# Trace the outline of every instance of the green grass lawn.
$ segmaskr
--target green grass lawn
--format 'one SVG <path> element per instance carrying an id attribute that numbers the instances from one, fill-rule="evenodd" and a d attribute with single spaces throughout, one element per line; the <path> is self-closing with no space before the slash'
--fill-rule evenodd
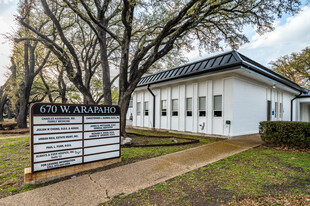
<path id="1" fill-rule="evenodd" d="M 288 198 L 292 198 L 299 197 L 300 201 L 297 205 L 310 205 L 310 154 L 305 153 L 276 150 L 261 146 L 233 156 L 193 171 L 170 180 L 127 196 L 121 196 L 103 205 L 219 205 L 231 202 L 232 205 L 239 205 L 237 201 L 241 201 L 240 205 L 248 205 L 249 201 L 242 202 L 243 199 L 248 198 L 255 203 L 251 205 L 268 205 L 264 200 L 272 197 L 277 200 Z M 269 204 L 273 206 L 278 204 Z"/>
<path id="2" fill-rule="evenodd" d="M 0 140 L 0 198 L 6 196 L 10 195 L 23 190 L 24 189 L 23 182 L 23 178 L 24 168 L 30 165 L 29 159 L 30 147 L 28 143 L 29 137 L 21 137 L 23 138 L 5 139 Z"/>
<path id="3" fill-rule="evenodd" d="M 172 134 L 163 132 L 158 132 L 142 130 L 129 130 L 129 132 L 135 133 L 143 135 L 165 136 L 171 136 L 189 138 L 194 139 L 198 139 L 200 142 L 196 144 L 192 144 L 176 146 L 154 147 L 142 147 L 126 148 L 122 148 L 121 152 L 122 154 L 122 160 L 125 164 L 129 163 L 138 162 L 137 161 L 159 156 L 179 151 L 206 144 L 214 142 L 218 140 L 211 138 L 206 138 L 176 134 Z"/>
<path id="4" fill-rule="evenodd" d="M 265 201 L 270 199 L 289 202 L 297 199 L 299 202 L 293 205 L 309 205 L 307 198 L 310 199 L 310 154 L 303 152 L 278 150 L 261 146 L 233 156 L 193 171 L 170 180 L 127 196 L 122 196 L 115 198 L 110 202 L 103 205 L 219 205 L 223 204 L 240 205 L 250 205 L 249 202 L 254 203 L 251 205 L 277 205 L 273 203 L 271 204 Z M 4 139 L 0 139 L 0 198 L 32 189 L 39 186 L 24 186 L 23 181 L 24 168 L 29 166 L 29 150 L 28 137 L 20 137 L 22 138 Z M 122 162 L 111 167 L 114 167 L 135 162 L 210 143 L 217 141 L 214 139 L 204 138 L 159 132 L 155 132 L 139 130 L 131 130 L 131 132 L 145 135 L 185 137 L 195 139 L 199 139 L 201 143 L 178 146 L 158 147 L 148 147 L 122 148 Z"/>
<path id="5" fill-rule="evenodd" d="M 0 198 L 25 191 L 38 187 L 43 185 L 35 186 L 28 186 L 23 184 L 24 167 L 25 168 L 30 166 L 30 162 L 29 158 L 30 154 L 30 146 L 28 143 L 29 137 L 23 137 L 8 139 L 1 139 L 0 135 Z M 174 135 L 162 132 L 155 132 L 139 130 L 131 130 L 130 132 L 147 135 L 164 136 L 170 136 L 185 137 L 193 139 L 199 139 L 201 143 L 185 145 L 177 146 L 155 147 L 148 147 L 122 148 L 121 150 L 122 162 L 111 166 L 114 167 L 131 163 L 171 153 L 214 142 L 216 141 L 215 139 L 194 137 L 193 136 L 179 135 Z M 86 172 L 86 174 L 106 169 L 107 168 L 104 168 Z"/>

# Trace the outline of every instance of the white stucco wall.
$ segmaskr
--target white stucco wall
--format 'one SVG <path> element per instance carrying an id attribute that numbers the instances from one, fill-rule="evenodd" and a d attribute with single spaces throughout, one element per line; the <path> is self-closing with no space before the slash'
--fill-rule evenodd
<path id="1" fill-rule="evenodd" d="M 290 120 L 290 102 L 295 94 L 283 90 L 279 88 L 274 88 L 270 85 L 242 75 L 232 73 L 231 75 L 217 75 L 210 77 L 206 76 L 195 80 L 190 79 L 186 80 L 171 82 L 160 85 L 152 85 L 151 88 L 156 97 L 155 104 L 155 128 L 159 129 L 183 131 L 198 133 L 223 135 L 224 136 L 236 136 L 240 135 L 258 133 L 259 121 L 267 121 L 267 100 L 271 100 L 271 106 L 273 113 L 270 120 Z M 139 88 L 134 92 L 133 99 L 133 126 L 153 128 L 153 97 L 146 88 Z M 214 117 L 214 95 L 222 95 L 222 117 Z M 206 116 L 202 117 L 199 116 L 199 97 L 206 97 Z M 192 116 L 186 116 L 186 98 L 192 98 Z M 178 116 L 172 116 L 172 99 L 178 99 Z M 167 115 L 162 117 L 161 113 L 161 100 L 167 100 Z M 144 116 L 144 102 L 149 101 L 149 116 Z M 137 116 L 136 108 L 139 101 L 141 105 L 141 115 Z M 283 112 L 280 116 L 280 104 L 283 104 Z M 310 106 L 304 109 L 310 114 Z M 228 120 L 232 121 L 230 126 L 225 123 Z M 276 101 L 278 104 L 277 118 L 276 115 Z M 299 104 L 297 99 L 295 105 Z M 297 110 L 294 112 L 300 114 Z"/>
<path id="2" fill-rule="evenodd" d="M 235 126 L 234 119 L 234 113 L 235 113 L 233 105 L 234 105 L 234 98 L 235 94 L 234 93 L 235 83 L 235 79 L 233 78 L 227 78 L 223 80 L 223 105 L 223 133 L 222 135 L 228 136 L 232 136 L 234 135 L 233 130 L 234 124 Z M 232 121 L 231 122 L 231 124 L 226 124 L 226 120 Z"/>
<path id="3" fill-rule="evenodd" d="M 294 108 L 293 115 L 294 119 L 292 120 L 296 121 L 300 121 L 309 122 L 310 120 L 310 97 L 306 97 L 308 98 L 299 98 L 295 99 L 293 104 Z"/>
<path id="4" fill-rule="evenodd" d="M 310 108 L 310 104 L 308 103 L 301 103 L 300 106 L 301 111 L 300 112 L 300 121 L 309 122 L 310 118 L 309 119 Z"/>
<path id="5" fill-rule="evenodd" d="M 290 121 L 291 117 L 291 101 L 294 97 L 295 96 L 287 92 L 283 92 L 283 119 L 281 120 L 286 121 Z"/>
<path id="6" fill-rule="evenodd" d="M 233 109 L 232 132 L 232 136 L 248 134 L 254 133 L 258 133 L 258 127 L 260 121 L 267 121 L 267 108 L 266 91 L 266 87 L 256 84 L 250 82 L 239 78 L 234 79 L 233 98 Z"/>

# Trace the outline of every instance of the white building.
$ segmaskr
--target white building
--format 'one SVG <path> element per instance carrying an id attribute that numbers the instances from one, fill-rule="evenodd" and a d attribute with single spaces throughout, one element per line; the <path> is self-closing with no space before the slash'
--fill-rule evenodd
<path id="1" fill-rule="evenodd" d="M 154 128 L 164 130 L 172 130 L 186 132 L 221 135 L 226 136 L 235 136 L 249 134 L 258 133 L 259 122 L 269 120 L 285 120 L 310 121 L 310 96 L 307 95 L 308 90 L 235 51 L 231 51 L 223 54 L 151 75 L 143 77 L 138 84 L 133 96 L 133 127 L 142 128 Z"/>

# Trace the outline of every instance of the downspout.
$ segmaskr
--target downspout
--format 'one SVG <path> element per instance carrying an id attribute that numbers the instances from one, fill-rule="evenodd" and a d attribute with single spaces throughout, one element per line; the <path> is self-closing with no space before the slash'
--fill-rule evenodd
<path id="1" fill-rule="evenodd" d="M 302 95 L 302 92 L 300 92 L 300 94 L 294 97 L 291 101 L 291 117 L 290 121 L 293 121 L 293 102 L 294 100 Z"/>
<path id="2" fill-rule="evenodd" d="M 151 89 L 150 88 L 150 84 L 148 84 L 147 88 L 149 92 L 150 92 L 153 97 L 153 129 L 155 129 L 155 96 Z"/>

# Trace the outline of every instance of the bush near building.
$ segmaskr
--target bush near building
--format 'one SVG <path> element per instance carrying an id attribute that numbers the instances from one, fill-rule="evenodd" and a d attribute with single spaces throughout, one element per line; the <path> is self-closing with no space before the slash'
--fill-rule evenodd
<path id="1" fill-rule="evenodd" d="M 259 131 L 261 135 L 262 140 L 266 142 L 265 143 L 278 146 L 282 146 L 295 147 L 303 149 L 307 149 L 310 148 L 310 122 L 301 122 L 281 121 L 262 121 L 264 122 L 260 122 Z"/>

